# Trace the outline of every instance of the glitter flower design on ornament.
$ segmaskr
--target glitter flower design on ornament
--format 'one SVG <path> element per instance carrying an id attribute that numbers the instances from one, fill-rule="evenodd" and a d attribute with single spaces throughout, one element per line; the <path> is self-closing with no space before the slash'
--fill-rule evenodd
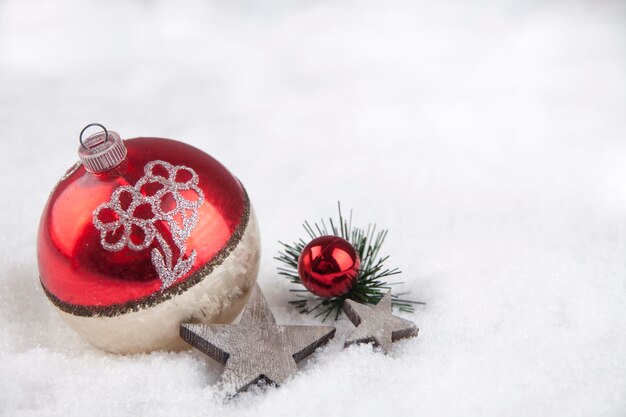
<path id="1" fill-rule="evenodd" d="M 93 211 L 93 223 L 100 232 L 100 242 L 105 250 L 116 252 L 126 248 L 135 251 L 147 250 L 154 242 L 158 245 L 151 250 L 151 260 L 161 282 L 161 288 L 167 288 L 189 271 L 193 265 L 197 255 L 194 248 L 186 259 L 186 241 L 198 222 L 199 208 L 204 203 L 204 194 L 198 186 L 199 177 L 194 170 L 183 165 L 175 166 L 165 161 L 157 160 L 145 164 L 144 175 L 134 186 L 120 186 L 112 193 L 110 201 L 100 205 Z M 176 254 L 168 240 L 175 246 Z M 170 234 L 164 234 L 161 230 L 167 230 Z M 161 223 L 166 227 L 157 227 Z"/>

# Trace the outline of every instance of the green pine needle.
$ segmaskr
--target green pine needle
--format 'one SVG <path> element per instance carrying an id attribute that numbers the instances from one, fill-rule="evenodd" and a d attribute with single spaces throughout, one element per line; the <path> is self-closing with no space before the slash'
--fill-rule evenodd
<path id="1" fill-rule="evenodd" d="M 402 273 L 398 268 L 385 268 L 384 264 L 390 256 L 378 256 L 387 234 L 387 230 L 376 231 L 376 226 L 368 225 L 367 229 L 363 229 L 352 226 L 352 211 L 348 220 L 343 217 L 340 204 L 338 202 L 339 216 L 338 225 L 329 217 L 329 229 L 323 219 L 318 223 L 311 224 L 305 220 L 303 227 L 311 240 L 324 235 L 335 235 L 347 240 L 353 245 L 361 260 L 361 267 L 355 284 L 349 292 L 341 296 L 330 298 L 323 298 L 312 295 L 304 288 L 293 289 L 289 291 L 297 293 L 296 298 L 290 302 L 299 312 L 308 314 L 313 313 L 324 321 L 333 314 L 336 321 L 341 314 L 343 303 L 348 299 L 367 304 L 377 304 L 391 287 L 402 282 L 386 283 L 386 278 Z M 292 283 L 302 285 L 298 272 L 298 261 L 303 249 L 309 243 L 302 239 L 290 244 L 279 242 L 283 248 L 275 259 L 284 264 L 278 268 L 278 274 L 287 277 Z M 407 300 L 400 297 L 406 293 L 392 295 L 392 305 L 397 306 L 401 311 L 410 312 L 414 311 L 414 305 L 425 303 Z"/>

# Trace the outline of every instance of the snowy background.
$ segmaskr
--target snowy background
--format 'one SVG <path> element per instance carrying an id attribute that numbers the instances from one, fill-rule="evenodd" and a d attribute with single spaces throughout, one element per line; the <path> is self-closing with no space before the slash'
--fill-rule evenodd
<path id="1" fill-rule="evenodd" d="M 0 365 L 0 414 L 8 416 L 344 416 L 348 415 L 443 416 L 625 416 L 626 410 L 626 3 L 614 1 L 353 1 L 72 1 L 57 2 L 0 0 Z M 403 272 L 404 288 L 428 305 L 406 315 L 420 326 L 420 337 L 395 344 L 393 353 L 386 357 L 368 346 L 340 349 L 352 325 L 342 320 L 335 340 L 312 357 L 290 383 L 262 394 L 249 393 L 227 403 L 213 385 L 221 369 L 196 351 L 123 357 L 102 353 L 87 345 L 62 322 L 40 289 L 35 254 L 36 228 L 49 191 L 76 158 L 78 131 L 91 121 L 99 121 L 125 137 L 158 136 L 179 139 L 199 147 L 221 160 L 247 187 L 261 222 L 263 253 L 260 283 L 279 321 L 286 323 L 316 323 L 289 307 L 288 283 L 275 276 L 277 241 L 299 239 L 303 220 L 335 215 L 337 199 L 354 210 L 356 223 L 374 222 L 391 230 L 385 248 Z"/>

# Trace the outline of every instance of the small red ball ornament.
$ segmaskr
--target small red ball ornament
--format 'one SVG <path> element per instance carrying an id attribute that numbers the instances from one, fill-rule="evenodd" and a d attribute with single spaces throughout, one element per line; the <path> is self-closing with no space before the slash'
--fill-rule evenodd
<path id="1" fill-rule="evenodd" d="M 360 259 L 354 247 L 346 240 L 337 236 L 322 236 L 313 240 L 303 249 L 298 261 L 298 273 L 303 285 L 312 293 L 320 297 L 329 298 L 343 295 L 350 291 L 358 278 Z"/>
<path id="2" fill-rule="evenodd" d="M 178 335 L 180 323 L 184 321 L 209 322 L 230 322 L 239 314 L 255 282 L 259 264 L 259 235 L 256 220 L 245 190 L 240 182 L 214 158 L 195 148 L 174 140 L 155 138 L 137 138 L 122 141 L 117 133 L 105 130 L 82 140 L 79 150 L 80 161 L 67 171 L 52 191 L 42 215 L 38 236 L 38 260 L 40 277 L 45 293 L 71 327 L 96 346 L 108 351 L 126 353 L 186 347 Z"/>

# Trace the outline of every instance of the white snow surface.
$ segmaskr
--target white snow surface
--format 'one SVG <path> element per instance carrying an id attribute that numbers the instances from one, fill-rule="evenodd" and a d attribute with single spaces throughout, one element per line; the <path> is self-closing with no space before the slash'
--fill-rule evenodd
<path id="1" fill-rule="evenodd" d="M 503 416 L 625 416 L 626 407 L 626 3 L 618 1 L 425 1 L 421 0 L 247 1 L 0 1 L 0 415 L 5 416 Z M 93 349 L 66 326 L 40 289 L 35 253 L 38 219 L 50 190 L 76 157 L 78 131 L 92 120 L 103 123 L 124 137 L 159 136 L 183 140 L 214 155 L 244 182 L 256 208 L 262 233 L 263 255 L 259 282 L 279 322 L 316 324 L 315 318 L 300 315 L 288 304 L 290 284 L 276 275 L 278 242 L 303 238 L 302 222 L 336 214 L 336 201 L 353 210 L 355 224 L 375 223 L 390 230 L 384 251 L 390 254 L 389 266 L 400 266 L 409 296 L 428 303 L 411 314 L 399 314 L 418 323 L 419 338 L 398 342 L 388 357 L 367 345 L 341 349 L 352 326 L 344 317 L 334 340 L 302 364 L 301 371 L 282 387 L 226 399 L 214 384 L 222 368 L 197 351 L 118 356 Z"/>

